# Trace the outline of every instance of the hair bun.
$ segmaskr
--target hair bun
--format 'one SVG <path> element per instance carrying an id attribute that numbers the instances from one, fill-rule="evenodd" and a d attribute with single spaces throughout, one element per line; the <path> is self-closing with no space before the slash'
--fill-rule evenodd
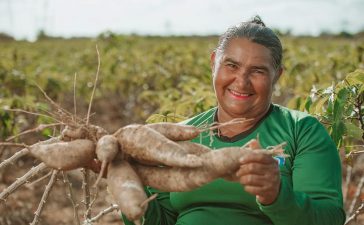
<path id="1" fill-rule="evenodd" d="M 264 23 L 259 15 L 257 15 L 253 17 L 250 22 L 253 23 L 258 24 L 264 27 L 266 27 L 265 23 Z"/>

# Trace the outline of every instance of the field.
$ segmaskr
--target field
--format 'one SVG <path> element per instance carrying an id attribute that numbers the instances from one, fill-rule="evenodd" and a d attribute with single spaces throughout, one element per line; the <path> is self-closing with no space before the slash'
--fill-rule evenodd
<path id="1" fill-rule="evenodd" d="M 111 133 L 130 123 L 147 123 L 161 121 L 177 122 L 210 108 L 216 104 L 211 82 L 210 61 L 210 53 L 217 44 L 218 37 L 155 37 L 121 36 L 110 33 L 105 33 L 94 39 L 72 39 L 68 40 L 45 38 L 33 43 L 0 40 L 0 141 L 26 130 L 32 129 L 39 125 L 53 122 L 49 117 L 11 111 L 7 109 L 18 109 L 45 114 L 50 110 L 50 103 L 45 98 L 37 85 L 65 109 L 82 117 L 86 116 L 98 65 L 97 46 L 101 62 L 98 82 L 92 108 L 91 123 L 101 126 Z M 346 208 L 349 212 L 353 200 L 360 196 L 356 191 L 361 189 L 364 171 L 359 153 L 352 160 L 353 168 L 344 163 L 345 153 L 363 150 L 363 122 L 364 96 L 363 80 L 364 72 L 364 36 L 345 37 L 295 37 L 283 36 L 282 40 L 284 48 L 284 61 L 285 71 L 274 92 L 274 102 L 293 108 L 308 111 L 318 117 L 327 128 L 340 149 L 343 160 L 343 186 Z M 73 224 L 74 208 L 67 197 L 69 190 L 63 179 L 68 176 L 81 215 L 83 211 L 82 198 L 82 175 L 78 171 L 59 176 L 40 218 L 40 224 Z M 27 224 L 32 221 L 48 179 L 25 185 L 11 195 L 5 203 L 0 206 L 0 224 Z M 30 157 L 23 157 L 15 163 L 0 170 L 0 192 L 39 162 Z M 57 129 L 49 128 L 38 132 L 34 132 L 15 138 L 16 142 L 31 144 L 57 133 Z M 105 191 L 106 183 L 101 183 L 100 194 L 96 201 L 92 212 L 93 216 L 110 205 L 112 201 Z M 122 224 L 116 211 L 103 218 L 99 224 Z M 8 158 L 16 152 L 16 148 L 0 147 L 0 162 Z M 95 175 L 91 173 L 91 180 L 95 179 Z M 359 200 L 354 208 L 360 205 Z"/>

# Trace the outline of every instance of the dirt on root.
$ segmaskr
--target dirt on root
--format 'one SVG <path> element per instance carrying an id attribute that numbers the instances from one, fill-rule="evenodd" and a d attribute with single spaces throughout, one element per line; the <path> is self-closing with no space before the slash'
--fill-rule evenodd
<path id="1" fill-rule="evenodd" d="M 72 185 L 73 199 L 75 207 L 69 197 L 69 187 L 64 181 L 62 173 L 57 174 L 57 179 L 45 204 L 44 208 L 39 217 L 38 225 L 64 225 L 77 224 L 75 217 L 75 212 L 78 211 L 78 216 L 81 225 L 85 221 L 84 216 L 85 210 L 82 183 L 82 173 L 80 169 L 65 173 Z M 33 178 L 26 184 L 22 186 L 9 196 L 5 202 L 1 202 L 0 207 L 0 225 L 15 225 L 30 224 L 33 220 L 45 189 L 50 179 L 49 172 L 52 170 L 48 169 L 37 176 Z M 11 185 L 15 180 L 27 172 L 33 165 L 38 164 L 29 157 L 25 157 L 14 165 L 9 166 L 3 174 L 0 184 L 0 192 Z M 105 180 L 102 180 L 99 185 L 97 198 L 93 205 L 91 212 L 91 217 L 94 217 L 103 210 L 111 206 L 113 203 L 112 197 L 107 191 Z M 124 225 L 120 217 L 120 212 L 116 210 L 104 216 L 97 222 L 91 224 L 116 225 Z M 96 175 L 90 170 L 90 184 L 92 185 L 96 179 Z M 91 188 L 91 199 L 94 199 L 96 191 L 94 188 Z M 38 179 L 43 177 L 40 181 Z"/>
<path id="2" fill-rule="evenodd" d="M 0 200 L 0 225 L 21 225 L 30 224 L 33 220 L 46 186 L 49 182 L 50 176 L 34 183 L 31 183 L 46 175 L 51 171 L 47 169 L 40 174 L 30 179 L 28 183 L 20 187 L 15 191 L 4 201 Z M 74 215 L 76 211 L 69 197 L 69 187 L 64 183 L 62 173 L 58 173 L 56 181 L 42 211 L 37 224 L 42 225 L 74 225 L 78 224 Z M 92 124 L 100 125 L 111 133 L 126 124 L 127 119 L 115 109 L 119 103 L 119 99 L 111 97 L 108 101 L 96 101 L 93 107 L 109 113 L 96 112 L 91 119 Z M 26 173 L 34 166 L 41 163 L 30 156 L 24 156 L 12 164 L 0 170 L 0 193 L 11 185 L 15 181 Z M 66 172 L 72 187 L 74 199 L 78 213 L 78 217 L 81 225 L 85 221 L 84 217 L 85 209 L 82 185 L 82 169 Z M 95 217 L 101 211 L 109 207 L 114 203 L 111 196 L 107 191 L 105 179 L 102 179 L 99 185 L 98 192 L 98 196 L 91 210 L 91 217 Z M 98 222 L 94 222 L 91 224 L 114 225 L 124 225 L 120 217 L 120 212 L 116 210 L 102 217 Z M 21 142 L 29 144 L 33 144 L 45 138 L 38 133 L 33 133 L 22 137 Z M 5 150 L 0 149 L 0 162 L 10 157 L 20 149 L 7 149 Z M 87 103 L 80 103 L 78 109 L 79 115 L 86 115 L 87 111 Z M 22 129 L 26 130 L 37 126 L 33 117 L 29 116 L 28 124 Z M 72 112 L 73 102 L 67 102 L 60 105 Z M 92 186 L 96 179 L 97 175 L 90 170 L 90 185 Z M 94 199 L 95 189 L 91 187 L 91 199 Z M 140 122 L 135 119 L 135 122 Z"/>

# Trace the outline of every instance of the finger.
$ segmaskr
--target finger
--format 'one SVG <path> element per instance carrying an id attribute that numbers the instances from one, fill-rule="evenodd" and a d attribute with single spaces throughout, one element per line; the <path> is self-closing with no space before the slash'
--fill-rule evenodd
<path id="1" fill-rule="evenodd" d="M 249 185 L 245 185 L 244 188 L 245 191 L 253 195 L 259 195 L 263 194 L 267 192 L 265 188 L 264 187 Z"/>
<path id="2" fill-rule="evenodd" d="M 273 182 L 269 183 L 267 182 L 263 182 L 263 183 L 258 185 L 248 184 L 243 184 L 244 190 L 252 194 L 257 195 L 266 196 L 272 193 L 278 192 L 277 191 L 279 186 L 279 183 L 278 185 Z"/>
<path id="3" fill-rule="evenodd" d="M 251 175 L 252 174 L 248 175 L 242 176 L 239 178 L 240 183 L 244 185 L 244 186 L 248 186 L 263 187 L 266 185 L 267 185 L 268 182 L 265 176 L 257 175 Z"/>
<path id="4" fill-rule="evenodd" d="M 254 139 L 250 142 L 249 143 L 249 147 L 252 149 L 261 149 L 261 144 L 260 146 L 259 140 L 255 139 Z"/>
<path id="5" fill-rule="evenodd" d="M 252 153 L 251 154 L 247 154 L 239 159 L 239 162 L 242 164 L 250 163 L 252 162 L 256 162 L 266 164 L 271 164 L 276 163 L 276 162 L 272 156 L 267 154 L 261 151 L 264 151 L 262 150 L 255 150 L 257 151 L 252 151 Z"/>
<path id="6" fill-rule="evenodd" d="M 264 164 L 258 163 L 252 162 L 254 163 L 249 163 L 241 165 L 239 169 L 236 173 L 237 176 L 242 176 L 248 174 L 264 175 L 265 174 L 275 169 L 275 166 L 271 164 Z"/>

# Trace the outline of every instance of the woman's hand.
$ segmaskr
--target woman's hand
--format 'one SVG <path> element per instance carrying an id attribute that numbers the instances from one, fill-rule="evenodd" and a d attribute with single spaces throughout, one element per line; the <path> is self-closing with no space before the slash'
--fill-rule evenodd
<path id="1" fill-rule="evenodd" d="M 240 159 L 241 166 L 240 167 L 236 174 L 240 183 L 244 186 L 245 191 L 251 194 L 256 196 L 257 200 L 264 205 L 269 205 L 273 203 L 276 199 L 279 193 L 280 187 L 280 176 L 279 167 L 277 162 L 272 156 L 259 152 L 257 149 L 254 154 L 249 154 L 245 156 Z"/>

